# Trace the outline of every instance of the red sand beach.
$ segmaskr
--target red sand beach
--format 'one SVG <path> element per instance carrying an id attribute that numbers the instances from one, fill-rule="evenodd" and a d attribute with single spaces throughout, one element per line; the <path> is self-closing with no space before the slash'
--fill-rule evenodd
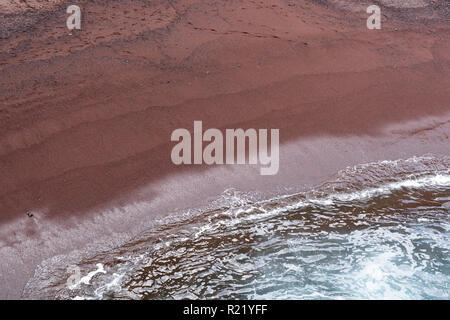
<path id="1" fill-rule="evenodd" d="M 427 154 L 450 156 L 450 12 L 447 1 L 378 1 L 383 10 L 382 30 L 367 30 L 366 25 L 368 2 L 284 0 L 238 1 L 182 0 L 138 1 L 0 1 L 0 298 L 19 298 L 28 279 L 42 260 L 91 245 L 112 244 L 131 235 L 153 219 L 186 208 L 197 207 L 229 188 L 272 194 L 286 189 L 297 190 L 315 185 L 347 166 L 374 161 L 405 158 Z M 202 120 L 204 128 L 280 128 L 280 172 L 274 176 L 260 176 L 258 168 L 246 166 L 174 166 L 171 161 L 171 132 L 178 128 L 192 129 L 194 120 Z M 82 30 L 69 31 L 65 24 L 67 4 L 78 4 L 83 11 Z"/>

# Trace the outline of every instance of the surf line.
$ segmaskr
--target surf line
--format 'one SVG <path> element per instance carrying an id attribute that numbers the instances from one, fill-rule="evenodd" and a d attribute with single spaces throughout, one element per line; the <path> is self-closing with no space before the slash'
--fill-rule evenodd
<path id="1" fill-rule="evenodd" d="M 261 129 L 257 130 L 251 128 L 244 131 L 243 129 L 225 129 L 225 139 L 221 130 L 215 128 L 211 128 L 203 132 L 203 126 L 202 121 L 194 121 L 193 140 L 190 131 L 184 128 L 179 128 L 173 131 L 171 135 L 171 141 L 178 142 L 173 148 L 171 154 L 171 160 L 176 165 L 207 164 L 205 165 L 240 164 L 261 165 L 260 170 L 260 175 L 274 175 L 278 173 L 279 167 L 279 129 L 270 129 L 270 155 L 268 148 L 268 129 Z M 210 142 L 204 148 L 204 142 Z M 225 143 L 225 158 L 224 155 L 224 141 Z M 192 139 L 193 141 L 193 151 L 192 148 Z"/>

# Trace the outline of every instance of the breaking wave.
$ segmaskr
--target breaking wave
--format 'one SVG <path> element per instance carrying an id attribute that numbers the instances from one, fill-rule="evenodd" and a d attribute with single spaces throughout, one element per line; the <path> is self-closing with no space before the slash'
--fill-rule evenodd
<path id="1" fill-rule="evenodd" d="M 25 288 L 24 296 L 29 298 L 92 299 L 284 299 L 448 299 L 450 295 L 450 159 L 429 156 L 404 160 L 378 162 L 351 167 L 340 172 L 329 181 L 307 192 L 285 195 L 262 201 L 232 189 L 228 190 L 216 201 L 211 209 L 201 212 L 170 217 L 116 249 L 89 255 L 69 263 L 80 269 L 81 278 L 70 287 L 67 283 L 67 260 L 56 257 L 41 264 Z"/>

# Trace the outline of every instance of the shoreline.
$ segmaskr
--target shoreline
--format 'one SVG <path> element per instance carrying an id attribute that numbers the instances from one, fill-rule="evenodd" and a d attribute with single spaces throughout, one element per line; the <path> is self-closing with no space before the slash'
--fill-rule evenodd
<path id="1" fill-rule="evenodd" d="M 202 172 L 194 172 L 178 175 L 150 184 L 135 191 L 128 201 L 116 201 L 85 213 L 81 216 L 73 215 L 62 219 L 46 217 L 45 209 L 33 211 L 34 219 L 19 219 L 0 226 L 0 240 L 8 238 L 10 242 L 0 248 L 1 255 L 4 259 L 2 265 L 2 288 L 8 288 L 2 298 L 11 299 L 20 298 L 25 285 L 37 271 L 35 267 L 47 259 L 69 261 L 118 247 L 150 228 L 159 221 L 163 222 L 166 217 L 172 217 L 189 212 L 201 212 L 215 201 L 219 200 L 230 186 L 242 196 L 260 200 L 266 200 L 273 197 L 307 191 L 331 178 L 340 170 L 356 165 L 380 161 L 404 159 L 422 155 L 448 156 L 450 150 L 445 142 L 429 144 L 426 139 L 442 136 L 450 129 L 450 123 L 442 127 L 422 134 L 423 142 L 406 138 L 401 142 L 393 142 L 388 138 L 364 139 L 327 137 L 317 138 L 281 146 L 280 153 L 284 159 L 301 159 L 308 165 L 298 165 L 298 161 L 287 162 L 283 167 L 291 170 L 302 169 L 302 180 L 310 183 L 298 184 L 295 180 L 298 176 L 284 170 L 279 178 L 284 184 L 282 188 L 278 182 L 269 183 L 259 175 L 258 166 L 233 166 L 232 171 L 223 166 L 217 166 Z M 384 154 L 374 154 L 371 150 L 374 145 L 388 145 Z M 257 177 L 266 183 L 263 188 L 255 189 L 255 180 L 250 183 L 246 180 Z M 341 146 L 354 150 L 351 156 L 339 157 Z M 323 159 L 326 155 L 333 157 L 335 163 L 316 163 L 318 158 Z M 414 126 L 395 127 L 395 131 L 408 131 L 412 128 L 418 128 Z M 298 149 L 299 145 L 310 152 L 306 156 Z M 418 154 L 417 147 L 422 148 L 424 154 Z M 152 198 L 156 189 L 159 196 Z M 321 152 L 317 146 L 324 147 Z M 192 194 L 194 188 L 197 192 Z"/>
<path id="2" fill-rule="evenodd" d="M 42 260 L 80 248 L 93 241 L 118 234 L 119 241 L 144 228 L 147 221 L 180 209 L 195 208 L 231 187 L 243 192 L 277 193 L 287 189 L 308 189 L 348 166 L 375 161 L 403 159 L 426 154 L 449 156 L 450 110 L 450 44 L 449 24 L 437 16 L 434 22 L 412 24 L 403 17 L 394 23 L 390 18 L 379 32 L 365 30 L 365 12 L 334 11 L 308 1 L 296 1 L 292 7 L 285 1 L 265 1 L 263 5 L 214 4 L 210 6 L 194 1 L 174 1 L 173 7 L 164 1 L 147 4 L 131 0 L 114 4 L 82 3 L 88 12 L 82 30 L 69 35 L 64 25 L 64 11 L 57 11 L 25 32 L 15 31 L 0 40 L 3 49 L 0 55 L 0 125 L 0 239 L 3 261 L 0 267 L 1 298 L 18 298 L 27 279 Z M 207 128 L 280 128 L 280 173 L 273 177 L 261 177 L 256 166 L 217 167 L 173 165 L 170 159 L 171 148 L 170 133 L 177 128 L 191 128 L 194 120 L 201 120 Z M 147 203 L 138 215 L 119 209 L 138 202 Z M 109 209 L 116 209 L 116 214 L 98 214 Z M 396 9 L 387 13 L 389 17 L 396 17 Z M 33 212 L 34 218 L 28 218 L 25 212 Z"/>

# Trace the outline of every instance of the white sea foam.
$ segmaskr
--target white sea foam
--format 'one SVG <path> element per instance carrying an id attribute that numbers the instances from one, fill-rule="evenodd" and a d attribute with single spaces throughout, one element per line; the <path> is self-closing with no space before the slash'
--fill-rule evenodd
<path id="1" fill-rule="evenodd" d="M 322 198 L 314 198 L 306 199 L 290 204 L 285 204 L 270 209 L 266 209 L 263 204 L 277 203 L 280 199 L 287 200 L 286 196 L 282 197 L 278 197 L 263 201 L 259 203 L 249 205 L 245 208 L 241 207 L 237 209 L 231 208 L 220 214 L 232 217 L 232 219 L 210 222 L 200 227 L 195 234 L 196 238 L 206 232 L 210 232 L 215 230 L 222 226 L 232 227 L 245 221 L 262 219 L 268 217 L 277 215 L 281 213 L 299 209 L 310 205 L 331 206 L 336 204 L 336 202 L 345 202 L 366 201 L 376 196 L 387 195 L 401 189 L 424 189 L 432 187 L 446 187 L 450 186 L 450 174 L 442 173 L 404 180 L 384 184 L 378 187 L 364 189 L 346 193 L 334 193 Z M 260 211 L 258 214 L 242 214 L 245 213 L 252 213 Z M 292 197 L 298 196 L 298 194 L 293 194 L 288 197 Z"/>
<path id="2" fill-rule="evenodd" d="M 210 277 L 219 269 L 221 281 L 233 281 L 233 277 L 227 274 L 234 272 L 243 280 L 251 279 L 257 269 L 264 275 L 254 283 L 260 287 L 259 294 L 251 295 L 244 281 L 235 288 L 250 297 L 269 298 L 340 298 L 345 296 L 352 298 L 401 298 L 422 297 L 422 289 L 408 282 L 416 276 L 423 280 L 431 276 L 429 268 L 440 268 L 430 257 L 430 250 L 449 250 L 448 238 L 443 235 L 450 227 L 447 222 L 439 220 L 439 233 L 433 229 L 434 216 L 426 214 L 408 218 L 409 229 L 388 214 L 358 213 L 352 216 L 353 211 L 345 208 L 361 206 L 363 213 L 368 200 L 379 197 L 386 198 L 399 191 L 399 200 L 414 204 L 415 191 L 435 190 L 443 187 L 446 191 L 450 185 L 449 166 L 436 164 L 434 158 L 415 158 L 406 160 L 390 161 L 357 166 L 342 171 L 336 179 L 305 193 L 297 193 L 260 201 L 231 189 L 226 191 L 217 202 L 218 207 L 205 211 L 166 219 L 161 234 L 157 228 L 151 230 L 128 247 L 130 255 L 116 251 L 109 261 L 99 260 L 109 265 L 114 260 L 115 268 L 106 272 L 102 265 L 79 280 L 79 284 L 91 285 L 83 293 L 82 289 L 74 299 L 103 299 L 109 297 L 140 297 L 141 292 L 149 290 L 151 294 L 157 294 L 159 288 L 170 286 L 166 281 L 168 276 L 172 276 L 179 281 L 185 276 L 194 274 L 210 281 L 206 284 L 208 294 L 214 287 L 215 279 Z M 330 289 L 339 284 L 337 291 L 319 292 L 316 287 L 292 289 L 289 282 L 290 277 L 324 277 L 328 275 L 311 272 L 311 267 L 320 266 L 322 272 L 330 272 L 334 280 L 330 282 Z M 434 281 L 446 273 L 436 273 L 429 295 L 440 297 L 443 291 Z M 136 273 L 140 275 L 135 280 L 143 286 L 136 291 L 125 286 Z M 277 281 L 281 283 L 286 280 L 286 286 L 267 293 L 262 293 Z M 379 217 L 395 225 L 392 229 L 378 225 Z M 230 244 L 246 253 L 238 255 L 226 250 Z M 244 251 L 251 246 L 263 254 L 257 257 Z M 189 293 L 176 291 L 180 288 L 175 286 L 172 297 L 184 297 Z M 144 281 L 140 276 L 143 269 L 148 270 L 156 268 Z M 417 242 L 429 247 L 428 251 L 418 253 Z M 177 261 L 177 265 L 156 263 L 161 258 L 172 261 Z M 408 293 L 395 287 L 403 284 L 413 291 Z M 172 223 L 180 232 L 170 232 Z M 220 244 L 208 243 L 209 239 L 217 239 Z M 282 261 L 283 267 L 276 271 L 278 261 Z M 439 201 L 446 200 L 445 193 L 440 195 Z M 197 291 L 191 298 L 199 298 Z M 340 270 L 339 274 L 332 274 L 336 270 Z M 92 281 L 99 273 L 106 274 L 99 276 Z M 281 238 L 289 234 L 289 239 Z M 181 268 L 176 273 L 173 268 Z"/>
<path id="3" fill-rule="evenodd" d="M 335 201 L 346 202 L 350 202 L 362 200 L 367 200 L 376 196 L 389 194 L 395 191 L 403 188 L 412 189 L 421 189 L 431 187 L 437 187 L 441 186 L 443 187 L 450 186 L 450 175 L 446 174 L 437 174 L 432 176 L 427 176 L 416 179 L 410 179 L 396 182 L 388 183 L 376 188 L 370 188 L 349 193 L 339 193 L 330 195 L 323 199 L 313 199 L 308 201 L 318 204 L 325 205 L 332 205 Z"/>
<path id="4" fill-rule="evenodd" d="M 89 285 L 93 277 L 99 273 L 106 274 L 106 270 L 104 269 L 104 265 L 100 263 L 98 263 L 97 265 L 96 263 L 97 269 L 97 270 L 92 271 L 87 274 L 87 275 L 80 278 L 80 280 L 73 285 L 68 287 L 70 288 L 69 289 L 73 290 L 77 288 L 82 284 Z"/>

